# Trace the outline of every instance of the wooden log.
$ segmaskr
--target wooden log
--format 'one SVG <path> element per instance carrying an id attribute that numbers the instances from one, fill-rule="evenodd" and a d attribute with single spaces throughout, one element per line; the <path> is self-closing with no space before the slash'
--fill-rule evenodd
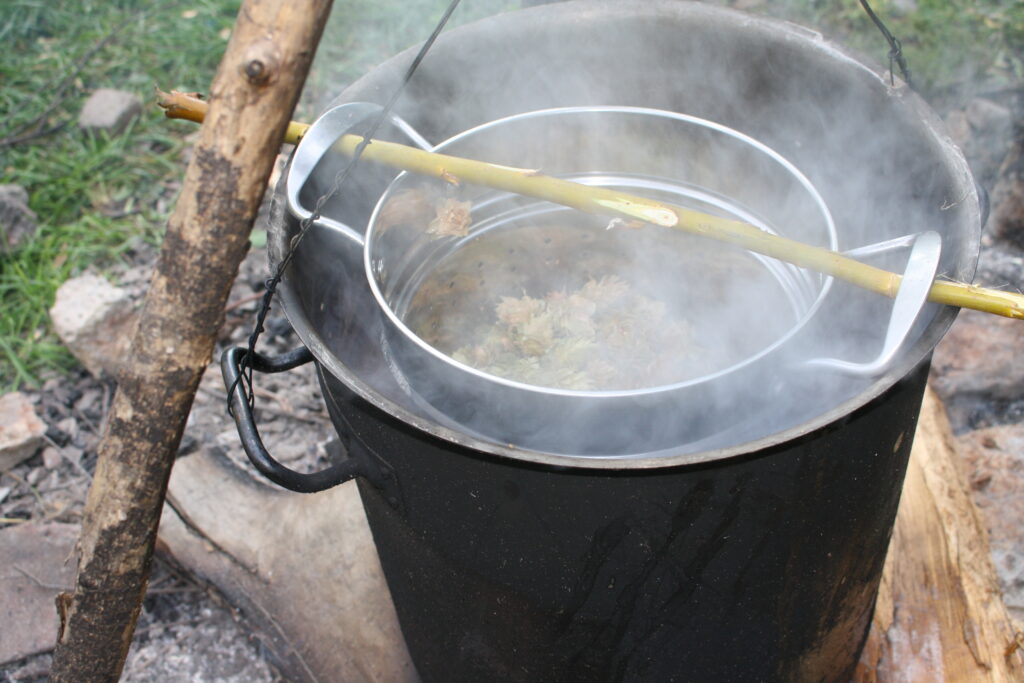
<path id="1" fill-rule="evenodd" d="M 863 682 L 1024 681 L 1024 660 L 1017 644 L 1019 637 L 1003 603 L 991 557 L 986 530 L 972 499 L 966 475 L 961 467 L 944 407 L 930 389 L 923 405 L 870 634 L 855 679 Z"/>
<path id="2" fill-rule="evenodd" d="M 130 353 L 100 446 L 96 474 L 88 496 L 79 548 L 78 576 L 74 593 L 57 597 L 61 623 L 51 674 L 52 681 L 114 681 L 120 677 L 147 583 L 168 477 L 198 382 L 209 361 L 232 281 L 248 246 L 248 236 L 289 119 L 302 86 L 331 5 L 331 0 L 245 0 L 210 92 L 210 108 L 167 231 Z"/>

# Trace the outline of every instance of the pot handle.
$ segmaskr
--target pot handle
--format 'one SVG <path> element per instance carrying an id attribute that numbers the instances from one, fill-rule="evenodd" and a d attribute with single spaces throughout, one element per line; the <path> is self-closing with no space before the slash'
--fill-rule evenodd
<path id="1" fill-rule="evenodd" d="M 884 372 L 895 357 L 910 333 L 916 320 L 927 301 L 937 271 L 941 250 L 941 236 L 933 230 L 897 239 L 851 251 L 845 254 L 861 256 L 887 251 L 912 244 L 910 256 L 894 301 L 882 349 L 874 360 L 866 363 L 857 363 L 839 359 L 827 358 L 812 359 L 806 362 L 806 367 L 827 369 L 851 376 L 872 377 Z"/>
<path id="2" fill-rule="evenodd" d="M 380 113 L 383 108 L 377 104 L 366 102 L 350 102 L 333 107 L 319 117 L 304 134 L 293 155 L 286 175 L 285 190 L 288 211 L 301 222 L 319 212 L 319 206 L 307 207 L 302 202 L 300 192 L 324 156 L 341 137 Z M 433 145 L 419 134 L 410 124 L 396 115 L 392 114 L 386 119 L 415 145 L 427 151 L 433 151 Z M 362 247 L 363 235 L 347 225 L 326 216 L 319 216 L 316 221 L 339 231 Z"/>
<path id="3" fill-rule="evenodd" d="M 359 461 L 350 457 L 324 470 L 311 473 L 301 473 L 284 466 L 273 458 L 266 449 L 260 437 L 248 402 L 245 397 L 239 380 L 241 375 L 240 362 L 247 352 L 245 347 L 234 347 L 226 350 L 221 357 L 221 369 L 227 391 L 231 392 L 229 406 L 244 449 L 249 459 L 256 469 L 273 482 L 287 489 L 302 493 L 313 493 L 328 489 L 363 474 Z M 276 357 L 269 357 L 258 353 L 254 354 L 252 366 L 255 371 L 273 373 L 286 371 L 305 364 L 313 360 L 313 355 L 304 345 L 290 352 Z"/>

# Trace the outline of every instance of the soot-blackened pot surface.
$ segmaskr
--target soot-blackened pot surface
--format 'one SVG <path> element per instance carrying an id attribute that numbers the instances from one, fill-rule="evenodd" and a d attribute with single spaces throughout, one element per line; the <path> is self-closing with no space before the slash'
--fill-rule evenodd
<path id="1" fill-rule="evenodd" d="M 388 417 L 328 377 L 324 385 L 331 414 L 354 456 L 388 464 L 396 478 L 378 488 L 361 480 L 360 490 L 382 564 L 416 668 L 425 681 L 530 681 L 847 680 L 868 629 L 928 370 L 925 364 L 875 402 L 808 439 L 731 461 L 650 472 L 563 471 L 515 463 L 451 445 Z"/>

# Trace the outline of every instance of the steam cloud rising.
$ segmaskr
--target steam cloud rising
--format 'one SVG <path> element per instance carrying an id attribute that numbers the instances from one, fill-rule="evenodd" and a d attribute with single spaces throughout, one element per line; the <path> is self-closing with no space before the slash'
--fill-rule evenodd
<path id="1" fill-rule="evenodd" d="M 834 221 L 840 251 L 934 229 L 945 238 L 940 272 L 959 279 L 970 279 L 977 207 L 968 173 L 915 97 L 808 31 L 683 2 L 627 2 L 581 1 L 489 18 L 442 35 L 395 110 L 434 143 L 494 119 L 532 110 L 583 105 L 649 107 L 694 116 L 728 126 L 769 146 L 798 168 L 822 196 Z M 361 315 L 360 345 L 341 335 L 331 349 L 373 389 L 411 413 L 499 443 L 572 454 L 615 456 L 731 447 L 805 425 L 838 406 L 884 388 L 925 356 L 952 316 L 929 305 L 890 377 L 859 379 L 804 367 L 806 359 L 828 357 L 867 362 L 882 348 L 892 302 L 837 281 L 814 309 L 825 282 L 817 274 L 795 272 L 778 262 L 729 257 L 728 250 L 684 234 L 652 239 L 650 227 L 636 233 L 635 243 L 601 234 L 606 248 L 616 250 L 608 271 L 700 314 L 698 350 L 716 357 L 706 373 L 652 397 L 581 396 L 548 404 L 535 391 L 482 387 L 488 380 L 415 357 L 422 349 L 402 341 L 363 299 L 335 315 Z M 454 147 L 457 152 L 499 163 L 558 173 L 606 172 L 678 181 L 729 201 L 725 210 L 689 196 L 667 200 L 756 220 L 787 236 L 826 247 L 830 242 L 827 225 L 810 194 L 781 167 L 728 138 L 703 132 L 680 140 L 674 125 L 654 119 L 640 122 L 585 116 L 571 126 L 509 125 L 507 139 Z M 532 244 L 507 260 L 527 269 L 533 297 L 565 285 L 558 276 L 587 259 L 575 246 L 557 252 Z M 354 84 L 342 95 L 344 100 L 386 101 L 411 57 L 407 52 Z M 386 253 L 388 278 L 414 278 L 415 264 L 436 256 L 425 242 L 398 241 L 408 252 Z M 349 269 L 339 274 L 338 289 L 367 288 L 352 258 Z M 900 272 L 908 253 L 899 250 L 872 258 L 872 264 Z M 361 230 L 360 219 L 339 203 L 328 205 Z M 459 187 L 459 197 L 479 202 L 485 190 Z M 553 256 L 551 284 L 535 282 Z M 779 349 L 749 362 L 759 351 L 784 337 Z M 540 408 L 525 409 L 515 402 L 539 401 Z"/>

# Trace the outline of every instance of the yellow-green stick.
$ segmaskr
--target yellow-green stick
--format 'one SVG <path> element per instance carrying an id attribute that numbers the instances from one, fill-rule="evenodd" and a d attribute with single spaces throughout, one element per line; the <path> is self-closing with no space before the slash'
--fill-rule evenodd
<path id="1" fill-rule="evenodd" d="M 371 140 L 362 153 L 363 158 L 399 169 L 452 182 L 476 184 L 562 204 L 585 212 L 635 220 L 684 231 L 728 243 L 849 282 L 857 286 L 891 297 L 898 291 L 902 277 L 898 274 L 865 264 L 836 252 L 771 234 L 745 222 L 727 219 L 605 188 L 593 187 L 543 175 L 533 170 L 516 168 L 430 152 L 391 142 Z M 929 298 L 933 302 L 991 313 L 1011 318 L 1024 319 L 1024 295 L 938 279 L 930 289 Z M 207 103 L 189 94 L 160 92 L 160 102 L 168 117 L 202 121 Z M 339 139 L 336 148 L 350 156 L 364 138 L 346 134 Z M 285 142 L 297 143 L 309 126 L 292 121 Z"/>

